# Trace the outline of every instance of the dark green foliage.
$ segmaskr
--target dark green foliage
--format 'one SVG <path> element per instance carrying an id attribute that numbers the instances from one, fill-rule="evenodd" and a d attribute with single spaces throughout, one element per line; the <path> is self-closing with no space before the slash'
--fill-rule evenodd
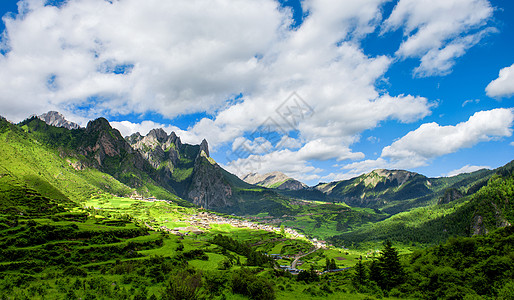
<path id="1" fill-rule="evenodd" d="M 199 249 L 196 249 L 192 250 L 185 252 L 182 253 L 177 256 L 178 259 L 192 260 L 193 259 L 208 260 L 208 257 L 203 250 Z"/>
<path id="2" fill-rule="evenodd" d="M 407 294 L 416 294 L 423 298 L 445 298 L 460 299 L 466 296 L 478 295 L 495 298 L 499 298 L 501 293 L 509 293 L 509 285 L 514 279 L 514 258 L 512 254 L 512 245 L 514 245 L 514 229 L 510 226 L 498 230 L 485 236 L 478 236 L 470 238 L 463 237 L 450 239 L 444 244 L 420 252 L 416 252 L 411 256 L 411 260 L 406 269 L 408 281 L 400 288 Z"/>
<path id="3" fill-rule="evenodd" d="M 319 276 L 316 271 L 312 268 L 310 270 L 306 271 L 307 270 L 303 270 L 298 274 L 297 279 L 297 281 L 302 281 L 306 283 L 316 282 L 320 280 Z"/>
<path id="4" fill-rule="evenodd" d="M 335 260 L 333 258 L 331 259 L 326 258 L 325 267 L 325 269 L 326 271 L 333 270 L 337 269 L 337 266 Z"/>
<path id="5" fill-rule="evenodd" d="M 398 251 L 393 247 L 391 242 L 388 240 L 384 242 L 384 248 L 381 253 L 379 257 L 377 262 L 374 262 L 374 266 L 371 268 L 371 272 L 370 277 L 384 290 L 388 291 L 397 286 L 401 284 L 405 281 L 405 273 L 403 267 L 400 263 L 398 255 Z"/>
<path id="6" fill-rule="evenodd" d="M 241 294 L 247 296 L 251 299 L 268 300 L 275 299 L 275 295 L 273 287 L 269 281 L 262 277 L 257 276 L 247 269 L 243 268 L 232 273 L 231 282 L 232 290 L 234 293 Z"/>
<path id="7" fill-rule="evenodd" d="M 361 256 L 358 261 L 354 268 L 354 274 L 353 281 L 356 286 L 364 285 L 368 280 L 368 272 L 366 267 L 362 262 L 362 256 Z M 375 275 L 378 272 L 374 271 Z"/>
<path id="8" fill-rule="evenodd" d="M 87 271 L 82 268 L 74 266 L 67 266 L 63 271 L 63 275 L 70 276 L 75 276 L 86 277 L 87 275 Z"/>
<path id="9" fill-rule="evenodd" d="M 197 299 L 200 294 L 200 289 L 202 286 L 202 274 L 194 270 L 188 269 L 190 270 L 179 271 L 171 276 L 167 282 L 164 290 L 161 295 L 161 299 L 177 300 L 182 299 Z"/>
<path id="10" fill-rule="evenodd" d="M 274 265 L 274 260 L 266 255 L 260 252 L 253 249 L 248 245 L 244 243 L 241 243 L 227 236 L 222 235 L 218 233 L 211 241 L 211 243 L 216 244 L 226 249 L 236 253 L 247 257 L 247 261 L 246 265 L 251 266 L 262 266 L 269 267 Z"/>

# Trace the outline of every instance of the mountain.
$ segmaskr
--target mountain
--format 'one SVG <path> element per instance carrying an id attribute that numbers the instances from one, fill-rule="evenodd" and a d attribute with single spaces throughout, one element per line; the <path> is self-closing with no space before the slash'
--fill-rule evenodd
<path id="1" fill-rule="evenodd" d="M 350 206 L 376 208 L 388 213 L 393 214 L 414 208 L 433 204 L 446 194 L 446 198 L 442 200 L 448 202 L 456 198 L 458 194 L 470 194 L 476 191 L 484 185 L 494 172 L 490 170 L 481 170 L 452 177 L 430 178 L 420 174 L 403 170 L 390 170 L 378 169 L 351 179 L 326 183 L 320 183 L 313 188 L 326 195 L 327 200 L 339 202 L 344 202 Z M 448 188 L 453 188 L 455 192 L 449 193 Z"/>
<path id="2" fill-rule="evenodd" d="M 60 113 L 55 111 L 50 111 L 48 112 L 38 116 L 39 120 L 40 119 L 49 125 L 55 126 L 58 127 L 63 127 L 67 129 L 79 129 L 80 127 L 79 125 L 73 122 L 66 120 L 64 116 Z"/>
<path id="3" fill-rule="evenodd" d="M 205 138 L 200 145 L 195 145 L 183 144 L 178 136 L 173 132 L 169 135 L 162 129 L 153 129 L 146 136 L 136 133 L 126 138 L 132 148 L 137 150 L 159 173 L 168 180 L 170 184 L 179 195 L 197 205 L 207 208 L 225 207 L 231 205 L 232 188 L 225 180 L 220 166 L 209 156 L 208 144 Z"/>
<path id="4" fill-rule="evenodd" d="M 270 173 L 262 174 L 254 173 L 250 173 L 244 176 L 242 180 L 248 183 L 268 188 L 275 188 L 281 190 L 298 190 L 306 188 L 308 186 L 301 182 L 289 177 L 283 173 L 276 171 Z"/>
<path id="5" fill-rule="evenodd" d="M 118 130 L 112 128 L 106 119 L 101 118 L 88 122 L 87 127 L 74 130 L 49 125 L 37 118 L 33 117 L 18 124 L 28 135 L 38 143 L 55 152 L 62 158 L 73 163 L 74 167 L 78 169 L 95 169 L 101 172 L 108 174 L 127 186 L 134 189 L 138 194 L 146 196 L 153 196 L 163 199 L 182 201 L 175 194 L 172 187 L 168 183 L 151 165 L 141 154 L 130 146 L 121 135 Z"/>
<path id="6" fill-rule="evenodd" d="M 364 226 L 331 238 L 334 243 L 352 243 L 357 244 L 381 241 L 387 239 L 408 244 L 418 243 L 429 244 L 441 242 L 452 236 L 463 236 L 482 235 L 501 227 L 511 226 L 514 222 L 514 204 L 512 200 L 514 196 L 514 160 L 506 165 L 495 170 L 482 170 L 471 173 L 458 175 L 453 177 L 433 179 L 435 187 L 439 186 L 439 192 L 433 194 L 443 194 L 431 204 L 398 213 L 384 220 L 368 226 Z M 440 188 L 446 186 L 442 183 L 446 183 L 447 188 Z"/>
<path id="7" fill-rule="evenodd" d="M 17 126 L 0 118 L 0 212 L 14 211 L 24 215 L 37 215 L 62 211 L 64 207 L 72 207 L 94 195 L 107 194 L 122 196 L 128 196 L 135 193 L 135 190 L 120 182 L 108 174 L 101 172 L 94 168 L 88 167 L 74 157 L 63 157 L 62 152 L 38 139 L 28 130 L 28 126 Z M 44 126 L 49 126 L 34 117 L 33 121 Z"/>
<path id="8" fill-rule="evenodd" d="M 222 168 L 209 155 L 208 143 L 205 139 L 198 145 L 192 145 L 181 142 L 180 138 L 173 131 L 169 135 L 162 129 L 153 129 L 146 136 L 136 133 L 125 138 L 128 143 L 142 155 L 162 177 L 166 178 L 178 196 L 202 207 L 232 214 L 256 214 L 262 212 L 267 212 L 273 215 L 282 215 L 287 208 L 287 198 L 276 193 L 245 182 Z"/>

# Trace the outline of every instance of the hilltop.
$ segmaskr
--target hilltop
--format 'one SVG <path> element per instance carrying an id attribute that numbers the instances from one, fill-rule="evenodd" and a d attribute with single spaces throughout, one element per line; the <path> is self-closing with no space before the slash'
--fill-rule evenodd
<path id="1" fill-rule="evenodd" d="M 298 190 L 302 189 L 307 188 L 307 185 L 299 181 L 289 177 L 283 173 L 278 171 L 267 173 L 266 174 L 250 173 L 244 176 L 242 180 L 248 183 L 268 188 L 273 188 L 281 190 Z"/>

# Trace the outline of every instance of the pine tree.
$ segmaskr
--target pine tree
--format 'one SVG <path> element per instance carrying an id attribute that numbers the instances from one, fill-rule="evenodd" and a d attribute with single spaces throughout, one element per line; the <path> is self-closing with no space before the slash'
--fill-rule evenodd
<path id="1" fill-rule="evenodd" d="M 391 241 L 387 240 L 384 243 L 384 248 L 378 260 L 378 265 L 380 272 L 381 278 L 377 282 L 382 289 L 389 290 L 398 285 L 404 282 L 405 276 L 405 272 L 399 260 L 398 251 L 392 245 Z"/>
<path id="2" fill-rule="evenodd" d="M 361 255 L 354 269 L 355 270 L 354 277 L 354 283 L 357 283 L 358 285 L 362 285 L 366 282 L 368 278 L 368 273 L 367 275 L 366 269 L 363 263 L 362 262 L 362 257 Z"/>

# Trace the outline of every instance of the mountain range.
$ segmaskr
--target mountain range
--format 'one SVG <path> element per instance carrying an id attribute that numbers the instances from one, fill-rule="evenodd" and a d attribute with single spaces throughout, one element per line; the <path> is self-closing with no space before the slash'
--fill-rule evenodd
<path id="1" fill-rule="evenodd" d="M 310 187 L 279 172 L 246 175 L 243 180 L 225 170 L 210 157 L 208 143 L 205 139 L 198 145 L 185 144 L 173 131 L 169 135 L 162 129 L 154 129 L 144 136 L 138 133 L 124 137 L 103 118 L 90 121 L 85 128 L 74 125 L 57 112 L 50 112 L 38 117 L 34 116 L 18 124 L 13 124 L 2 118 L 0 122 L 0 132 L 2 137 L 0 190 L 10 202 L 4 209 L 14 206 L 21 210 L 30 209 L 19 202 L 24 197 L 42 199 L 54 203 L 53 207 L 59 207 L 58 203 L 75 203 L 94 194 L 106 193 L 120 196 L 151 197 L 173 201 L 183 206 L 196 206 L 231 214 L 244 215 L 264 214 L 285 220 L 293 216 L 309 213 L 309 207 L 304 203 L 326 203 L 343 204 L 353 208 L 371 209 L 377 217 L 367 217 L 357 210 L 352 212 L 358 219 L 347 219 L 338 206 L 316 212 L 324 214 L 322 218 L 312 218 L 314 232 L 325 222 L 332 232 L 337 232 L 351 225 L 355 229 L 369 221 L 377 222 L 398 214 L 413 211 L 419 208 L 456 205 L 475 194 L 489 183 L 499 170 L 483 170 L 451 177 L 429 178 L 423 175 L 403 170 L 376 170 L 351 179 L 320 184 Z M 482 208 L 498 216 L 510 216 L 511 207 L 498 208 L 498 204 L 492 205 L 485 203 Z M 479 215 L 472 213 L 463 226 L 467 228 L 479 228 Z M 497 217 L 498 227 L 514 221 L 507 217 Z M 291 219 L 292 224 L 299 220 Z"/>

